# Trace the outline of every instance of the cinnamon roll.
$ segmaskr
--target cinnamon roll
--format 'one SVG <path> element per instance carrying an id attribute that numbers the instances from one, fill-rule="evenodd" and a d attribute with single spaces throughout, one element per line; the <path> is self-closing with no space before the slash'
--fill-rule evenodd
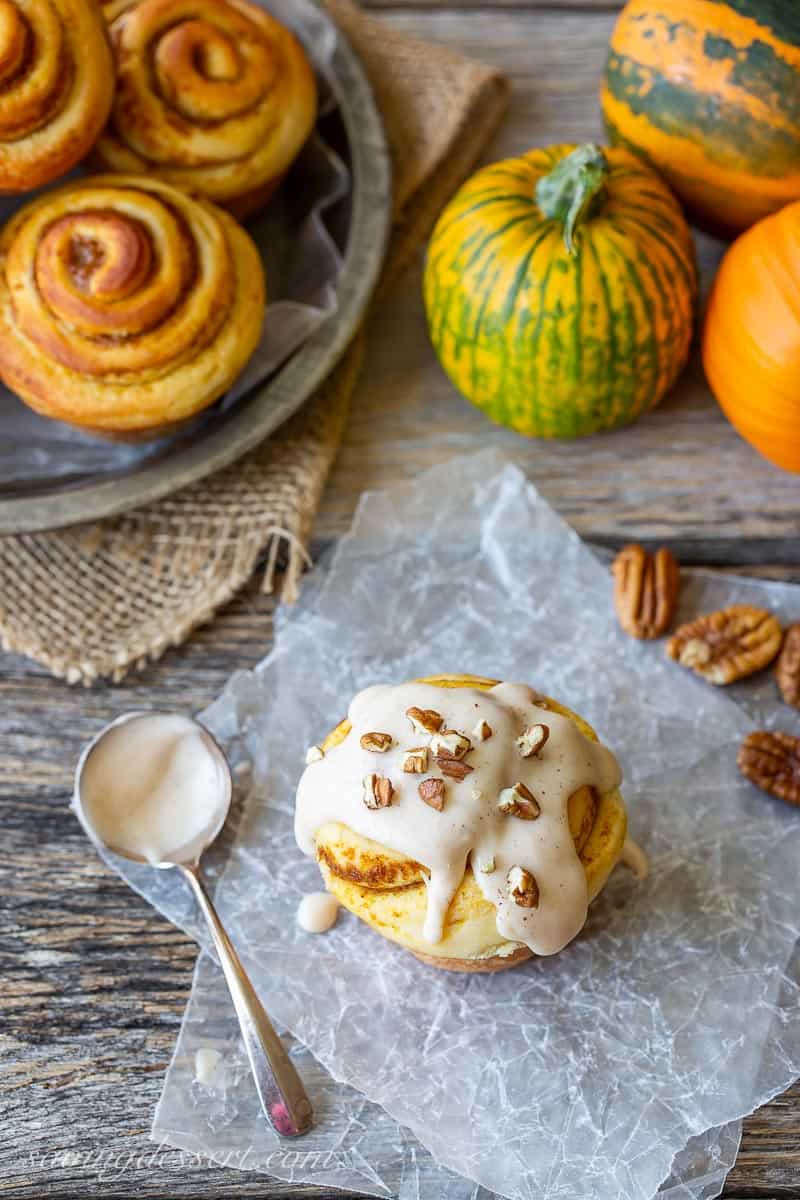
<path id="1" fill-rule="evenodd" d="M 525 686 L 456 675 L 367 689 L 352 701 L 348 717 L 311 753 L 297 792 L 295 828 L 299 848 L 316 857 L 329 892 L 370 926 L 430 965 L 456 971 L 489 972 L 506 969 L 533 956 L 557 953 L 579 933 L 589 906 L 625 853 L 627 816 L 619 790 L 620 772 L 616 760 L 577 713 Z"/>
<path id="2" fill-rule="evenodd" d="M 11 193 L 33 190 L 65 173 L 86 155 L 109 117 L 114 85 L 112 57 L 102 13 L 96 0 L 0 0 L 0 192 Z"/>
<path id="3" fill-rule="evenodd" d="M 231 216 L 203 200 L 195 199 L 162 182 L 135 177 L 109 176 L 88 178 L 43 195 L 19 211 L 0 234 L 0 376 L 37 413 L 98 433 L 137 440 L 166 433 L 200 412 L 226 391 L 253 353 L 262 332 L 266 290 L 260 256 L 251 239 Z"/>
<path id="4" fill-rule="evenodd" d="M 315 122 L 317 104 L 315 79 L 305 52 L 291 32 L 251 0 L 113 0 L 105 5 L 116 63 L 117 90 L 110 122 L 95 149 L 95 159 L 102 169 L 152 174 L 189 191 L 200 193 L 244 216 L 268 198 L 305 142 Z"/>

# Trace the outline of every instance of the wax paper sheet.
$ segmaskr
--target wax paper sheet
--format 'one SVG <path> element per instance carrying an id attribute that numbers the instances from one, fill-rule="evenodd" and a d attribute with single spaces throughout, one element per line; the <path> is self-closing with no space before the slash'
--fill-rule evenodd
<path id="1" fill-rule="evenodd" d="M 240 398 L 265 380 L 337 309 L 337 282 L 344 262 L 337 242 L 339 221 L 331 218 L 331 211 L 348 197 L 351 183 L 348 167 L 327 139 L 336 107 L 329 81 L 338 34 L 332 21 L 310 0 L 256 0 L 298 34 L 314 63 L 320 95 L 320 123 L 269 206 L 246 223 L 261 253 L 267 278 L 268 302 L 262 339 L 244 374 L 217 404 L 173 436 L 134 446 L 94 438 L 64 424 L 39 417 L 0 383 L 0 494 L 17 494 L 50 483 L 65 486 L 95 478 L 114 476 L 161 457 L 203 435 L 210 425 L 225 419 Z M 0 225 L 31 197 L 0 197 Z"/>
<path id="2" fill-rule="evenodd" d="M 255 671 L 235 674 L 221 699 L 204 715 L 243 772 L 239 836 L 212 860 L 212 870 L 228 859 L 217 893 L 219 908 L 273 1017 L 303 1043 L 294 1047 L 317 1109 L 318 1126 L 302 1143 L 282 1144 L 258 1112 L 217 965 L 202 954 L 180 1039 L 154 1123 L 153 1136 L 198 1154 L 292 1180 L 356 1188 L 371 1194 L 468 1200 L 494 1192 L 520 1200 L 650 1199 L 661 1186 L 670 1199 L 717 1196 L 738 1144 L 739 1119 L 800 1075 L 800 967 L 793 955 L 798 934 L 799 814 L 753 789 L 735 771 L 736 742 L 757 722 L 795 729 L 797 714 L 780 705 L 772 676 L 718 691 L 664 659 L 663 645 L 640 646 L 620 634 L 613 616 L 609 572 L 514 468 L 491 451 L 436 468 L 407 485 L 365 497 L 351 530 L 296 612 L 280 623 L 274 650 Z M 652 875 L 642 884 L 620 867 L 592 908 L 585 932 L 562 953 L 496 976 L 460 976 L 431 970 L 345 914 L 324 938 L 302 933 L 294 920 L 301 895 L 320 886 L 316 867 L 296 851 L 291 805 L 304 754 L 345 713 L 350 695 L 368 684 L 448 671 L 464 671 L 528 682 L 581 711 L 621 757 L 632 834 L 651 855 Z M 684 616 L 738 600 L 767 604 L 787 620 L 800 617 L 800 588 L 688 572 L 682 600 Z M 198 935 L 188 895 L 171 875 L 125 865 L 124 875 L 171 919 Z M 196 1050 L 210 1046 L 223 1053 L 211 1083 L 194 1081 Z"/>

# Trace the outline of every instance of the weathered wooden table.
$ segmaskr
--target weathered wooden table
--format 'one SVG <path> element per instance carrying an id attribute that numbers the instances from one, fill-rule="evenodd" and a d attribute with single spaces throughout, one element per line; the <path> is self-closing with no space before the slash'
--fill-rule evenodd
<path id="1" fill-rule="evenodd" d="M 12 1196 L 272 1197 L 314 1194 L 245 1174 L 186 1163 L 178 1152 L 154 1154 L 146 1136 L 189 988 L 196 948 L 130 892 L 92 856 L 66 804 L 78 748 L 100 725 L 125 710 L 145 705 L 200 709 L 216 695 L 233 669 L 253 665 L 270 646 L 272 605 L 254 585 L 211 626 L 124 686 L 75 692 L 33 665 L 8 655 L 0 659 L 0 789 L 3 836 L 0 846 L 0 1051 L 0 1194 Z M 375 316 L 367 367 L 353 407 L 347 438 L 318 519 L 317 548 L 345 530 L 361 488 L 385 485 L 460 452 L 494 443 L 520 462 L 553 504 L 592 542 L 608 547 L 633 537 L 670 542 L 682 560 L 800 579 L 800 546 L 796 539 L 800 491 L 797 480 L 773 470 L 738 439 L 719 413 L 695 366 L 661 408 L 627 431 L 567 445 L 529 444 L 493 427 L 457 397 L 440 372 L 427 345 L 417 272 L 410 271 Z M 455 7 L 400 0 L 384 16 L 399 28 L 463 48 L 506 69 L 515 85 L 511 111 L 488 154 L 493 158 L 549 141 L 580 141 L 601 134 L 595 95 L 616 6 L 600 0 L 568 0 Z M 800 1197 L 800 1087 L 796 1087 L 747 1120 L 739 1159 L 727 1185 L 727 1197 Z"/>

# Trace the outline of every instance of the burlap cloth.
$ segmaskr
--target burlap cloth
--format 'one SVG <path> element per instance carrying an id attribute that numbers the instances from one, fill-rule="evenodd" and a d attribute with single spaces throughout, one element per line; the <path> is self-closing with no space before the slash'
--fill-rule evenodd
<path id="1" fill-rule="evenodd" d="M 351 396 L 363 359 L 363 333 L 359 333 L 332 375 L 297 416 L 233 466 L 152 505 L 104 521 L 50 533 L 0 538 L 0 635 L 4 649 L 28 655 L 68 681 L 89 683 L 105 677 L 118 681 L 131 669 L 155 658 L 204 623 L 246 583 L 266 554 L 265 587 L 271 589 L 282 547 L 288 548 L 288 566 L 283 577 L 282 599 L 293 600 L 307 556 L 305 547 L 323 488 L 343 434 Z M 344 0 L 328 0 L 328 7 L 365 66 L 382 113 L 393 157 L 395 197 L 394 228 L 381 288 L 415 255 L 446 200 L 470 169 L 505 109 L 506 83 L 494 70 L 447 50 L 397 32 Z"/>

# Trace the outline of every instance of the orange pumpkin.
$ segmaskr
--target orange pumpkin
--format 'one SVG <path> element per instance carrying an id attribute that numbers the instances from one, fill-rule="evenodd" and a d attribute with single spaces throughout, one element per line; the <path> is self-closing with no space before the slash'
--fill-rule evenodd
<path id="1" fill-rule="evenodd" d="M 770 461 L 787 471 L 800 472 L 800 200 L 755 224 L 735 241 L 724 256 L 708 301 L 702 340 L 702 353 L 707 379 L 721 407 L 739 433 Z"/>

